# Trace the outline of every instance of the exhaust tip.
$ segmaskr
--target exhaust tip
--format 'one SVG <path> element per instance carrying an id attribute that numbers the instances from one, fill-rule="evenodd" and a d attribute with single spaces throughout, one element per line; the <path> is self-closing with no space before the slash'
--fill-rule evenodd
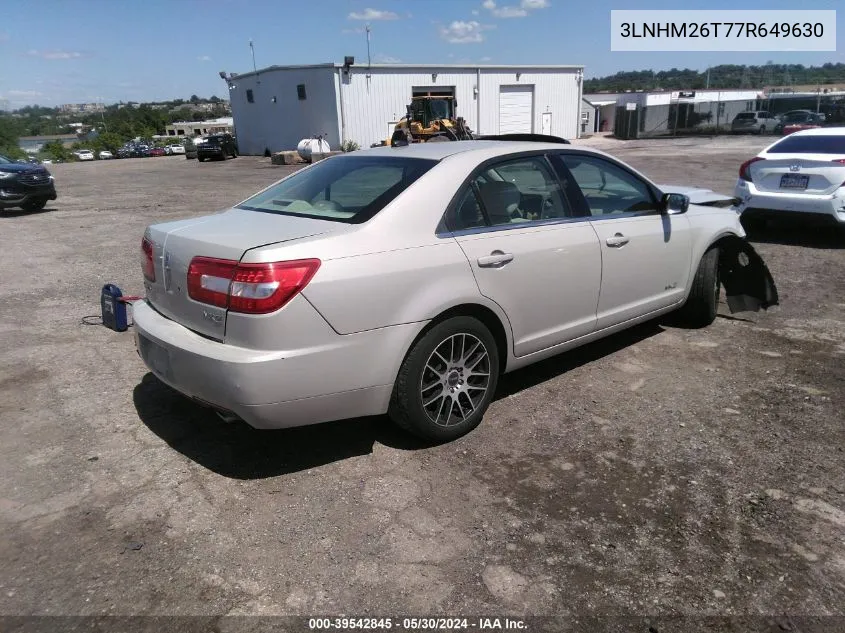
<path id="1" fill-rule="evenodd" d="M 214 411 L 220 419 L 224 422 L 228 424 L 237 423 L 243 421 L 238 416 L 231 412 L 219 410 Z"/>

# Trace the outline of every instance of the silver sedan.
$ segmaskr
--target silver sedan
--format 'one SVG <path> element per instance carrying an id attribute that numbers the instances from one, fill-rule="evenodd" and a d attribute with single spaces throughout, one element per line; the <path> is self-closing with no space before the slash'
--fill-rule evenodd
<path id="1" fill-rule="evenodd" d="M 137 347 L 148 368 L 162 381 L 231 420 L 242 420 L 257 428 L 281 428 L 386 412 L 399 425 L 425 438 L 443 442 L 477 427 L 493 397 L 500 375 L 677 309 L 691 326 L 706 326 L 714 320 L 721 285 L 732 310 L 755 310 L 777 304 L 777 291 L 765 264 L 746 241 L 736 213 L 711 192 L 661 188 L 630 167 L 605 154 L 567 144 L 489 140 L 422 144 L 361 151 L 326 159 L 293 174 L 221 214 L 148 226 L 141 244 L 146 300 L 134 305 Z"/>

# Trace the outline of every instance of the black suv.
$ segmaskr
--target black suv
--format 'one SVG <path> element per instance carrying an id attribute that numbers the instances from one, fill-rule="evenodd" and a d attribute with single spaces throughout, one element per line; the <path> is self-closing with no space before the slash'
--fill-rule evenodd
<path id="1" fill-rule="evenodd" d="M 202 162 L 207 159 L 214 158 L 224 160 L 229 156 L 233 158 L 237 157 L 238 153 L 236 142 L 233 136 L 227 133 L 210 135 L 205 138 L 204 142 L 197 144 L 196 148 L 198 161 Z"/>
<path id="2" fill-rule="evenodd" d="M 20 207 L 26 211 L 38 211 L 44 208 L 48 201 L 57 199 L 53 176 L 41 165 L 13 161 L 0 154 L 0 209 L 15 207 Z"/>

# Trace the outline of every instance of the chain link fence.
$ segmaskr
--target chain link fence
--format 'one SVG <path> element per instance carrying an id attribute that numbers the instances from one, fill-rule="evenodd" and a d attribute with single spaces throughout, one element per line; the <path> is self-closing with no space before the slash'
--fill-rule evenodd
<path id="1" fill-rule="evenodd" d="M 768 111 L 773 119 L 793 110 L 808 110 L 812 112 L 820 112 L 825 115 L 824 125 L 845 125 L 845 97 L 777 97 L 731 100 L 723 99 L 692 101 L 694 100 L 675 99 L 667 103 L 652 105 L 641 105 L 647 101 L 647 95 L 642 95 L 634 110 L 628 108 L 626 103 L 617 103 L 614 125 L 614 135 L 621 139 L 647 138 L 684 135 L 716 135 L 732 133 L 732 123 L 739 113 L 754 111 Z M 780 133 L 774 126 L 766 126 L 766 134 Z"/>

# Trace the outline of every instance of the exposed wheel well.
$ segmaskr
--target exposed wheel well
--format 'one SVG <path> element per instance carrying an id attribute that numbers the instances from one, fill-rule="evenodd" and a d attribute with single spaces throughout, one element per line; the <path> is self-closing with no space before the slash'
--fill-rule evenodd
<path id="1" fill-rule="evenodd" d="M 504 373 L 507 364 L 508 352 L 508 347 L 506 331 L 498 316 L 493 311 L 486 307 L 478 304 L 463 304 L 453 307 L 437 315 L 417 336 L 408 351 L 435 325 L 450 318 L 458 316 L 469 316 L 478 319 L 489 329 L 496 343 L 499 359 L 500 373 Z"/>
<path id="2" fill-rule="evenodd" d="M 730 259 L 730 258 L 735 257 L 737 253 L 741 248 L 743 238 L 733 233 L 729 233 L 721 236 L 713 242 L 705 249 L 705 253 L 715 247 L 719 248 L 719 265 L 721 270 Z"/>

